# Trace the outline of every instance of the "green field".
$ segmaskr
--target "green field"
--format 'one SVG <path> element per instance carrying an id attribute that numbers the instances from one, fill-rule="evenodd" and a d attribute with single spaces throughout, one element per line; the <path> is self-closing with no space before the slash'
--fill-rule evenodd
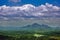
<path id="1" fill-rule="evenodd" d="M 60 40 L 60 31 L 53 31 L 43 32 L 39 32 L 27 31 L 0 31 L 0 40 Z"/>

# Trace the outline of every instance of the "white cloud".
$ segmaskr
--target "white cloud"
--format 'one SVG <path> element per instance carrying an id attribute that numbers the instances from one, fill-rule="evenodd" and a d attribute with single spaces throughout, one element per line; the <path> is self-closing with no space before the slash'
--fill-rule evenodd
<path id="1" fill-rule="evenodd" d="M 53 17 L 57 16 L 55 15 L 60 16 L 60 7 L 56 6 L 54 6 L 51 4 L 46 3 L 45 5 L 41 5 L 37 7 L 34 6 L 30 4 L 28 4 L 21 6 L 12 6 L 12 7 L 4 5 L 2 6 L 0 6 L 0 17 L 1 15 L 4 19 L 4 17 L 7 18 L 5 17 L 10 18 L 20 18 L 18 17 L 22 18 L 20 17 L 25 18 L 31 18 L 43 16 L 55 16 Z"/>

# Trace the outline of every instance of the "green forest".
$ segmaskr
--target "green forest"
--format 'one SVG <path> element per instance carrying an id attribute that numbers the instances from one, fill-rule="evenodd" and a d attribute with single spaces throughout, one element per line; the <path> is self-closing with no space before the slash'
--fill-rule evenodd
<path id="1" fill-rule="evenodd" d="M 44 32 L 40 32 L 28 31 L 1 31 L 0 29 L 0 40 L 60 40 L 60 31 L 52 31 Z"/>

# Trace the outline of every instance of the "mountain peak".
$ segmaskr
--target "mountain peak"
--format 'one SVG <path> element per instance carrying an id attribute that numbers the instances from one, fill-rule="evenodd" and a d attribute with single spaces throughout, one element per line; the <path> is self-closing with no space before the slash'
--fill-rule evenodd
<path id="1" fill-rule="evenodd" d="M 28 27 L 31 28 L 29 27 L 34 28 L 50 28 L 50 26 L 43 24 L 34 23 L 31 25 L 24 26 L 24 27 Z"/>
<path id="2" fill-rule="evenodd" d="M 50 26 L 43 24 L 34 23 L 31 25 L 23 26 L 22 29 L 27 30 L 48 30 L 49 29 L 50 31 L 51 27 Z"/>
<path id="3" fill-rule="evenodd" d="M 35 26 L 40 26 L 40 24 L 36 23 L 32 24 L 34 26 L 37 25 Z"/>

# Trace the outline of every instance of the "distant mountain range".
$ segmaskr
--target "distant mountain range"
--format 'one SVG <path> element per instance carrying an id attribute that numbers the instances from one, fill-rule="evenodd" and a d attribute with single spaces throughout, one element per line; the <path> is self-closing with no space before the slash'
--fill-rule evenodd
<path id="1" fill-rule="evenodd" d="M 43 24 L 34 23 L 32 24 L 20 27 L 11 27 L 13 26 L 9 27 L 1 27 L 0 25 L 0 30 L 8 30 L 21 31 L 51 31 L 55 30 L 59 31 L 60 29 L 60 27 L 51 27 L 47 25 Z"/>
<path id="2" fill-rule="evenodd" d="M 31 25 L 27 25 L 22 27 L 0 27 L 0 30 L 33 30 L 31 31 L 36 30 L 48 30 L 53 29 L 49 26 L 44 24 L 39 25 L 41 24 L 35 23 Z"/>
<path id="3" fill-rule="evenodd" d="M 51 29 L 51 27 L 47 25 L 41 24 L 42 25 L 35 23 L 34 24 L 25 26 L 22 27 L 22 29 L 27 30 L 46 30 Z"/>

